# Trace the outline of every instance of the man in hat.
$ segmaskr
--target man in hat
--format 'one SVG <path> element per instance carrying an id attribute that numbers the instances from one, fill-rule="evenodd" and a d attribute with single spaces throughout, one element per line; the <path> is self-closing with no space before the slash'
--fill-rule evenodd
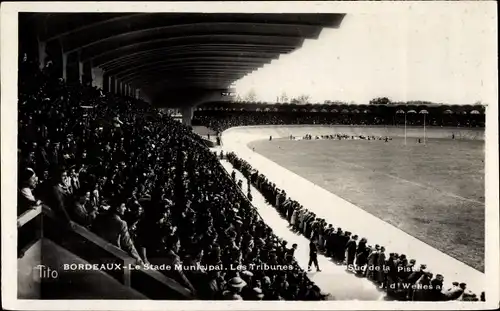
<path id="1" fill-rule="evenodd" d="M 416 261 L 415 259 L 411 259 L 408 263 L 407 261 L 406 264 L 402 261 L 403 267 L 402 271 L 399 272 L 399 278 L 405 281 L 409 280 L 408 279 L 415 269 Z"/>
<path id="2" fill-rule="evenodd" d="M 420 279 L 425 272 L 426 267 L 427 268 L 425 264 L 421 264 L 419 270 L 415 271 L 412 272 L 408 278 L 407 281 L 409 284 L 410 285 L 408 289 L 407 295 L 407 299 L 409 300 L 413 299 L 414 291 L 414 290 L 412 286 L 413 285 Z"/>
<path id="3" fill-rule="evenodd" d="M 318 250 L 316 243 L 316 241 L 312 240 L 309 245 L 310 250 L 309 252 L 309 256 L 308 271 L 311 271 L 311 266 L 314 262 L 314 264 L 318 272 L 320 272 L 321 271 L 317 260 Z"/>
<path id="4" fill-rule="evenodd" d="M 429 295 L 429 301 L 440 301 L 444 300 L 444 296 L 442 292 L 443 288 L 444 277 L 440 274 L 437 274 L 434 279 L 432 279 L 430 283 L 431 285 L 431 289 Z"/>
<path id="5" fill-rule="evenodd" d="M 460 283 L 459 286 L 454 286 L 450 289 L 444 293 L 445 299 L 446 300 L 450 301 L 459 299 L 464 293 L 466 288 L 466 284 L 464 283 Z M 454 285 L 456 283 L 455 281 Z"/>
<path id="6" fill-rule="evenodd" d="M 365 269 L 366 277 L 371 280 L 374 280 L 375 274 L 375 268 L 377 264 L 378 260 L 378 256 L 380 247 L 377 243 L 374 248 L 373 247 L 367 259 L 368 263 L 368 266 L 366 270 Z"/>
<path id="7" fill-rule="evenodd" d="M 339 236 L 338 253 L 338 261 L 342 264 L 344 263 L 345 259 L 346 251 L 346 247 L 349 240 L 351 236 L 351 233 L 347 231 L 344 234 Z"/>
<path id="8" fill-rule="evenodd" d="M 294 254 L 298 246 L 295 242 L 293 245 L 292 243 L 292 248 L 286 250 L 286 257 L 288 260 L 292 261 L 294 257 Z"/>
<path id="9" fill-rule="evenodd" d="M 237 276 L 235 277 L 234 277 L 228 282 L 226 291 L 223 292 L 223 300 L 243 300 L 243 299 L 240 294 L 242 290 L 247 284 L 245 281 L 238 276 Z"/>
<path id="10" fill-rule="evenodd" d="M 325 238 L 325 242 L 326 256 L 328 257 L 332 257 L 334 253 L 335 241 L 335 229 L 334 229 L 332 224 L 329 224 L 327 231 L 326 229 Z"/>
<path id="11" fill-rule="evenodd" d="M 345 233 L 341 230 L 343 229 L 339 227 L 338 229 L 337 227 L 337 231 L 333 237 L 334 248 L 333 246 L 334 252 L 333 256 L 335 260 L 335 261 L 339 262 L 342 257 L 340 254 L 341 253 L 345 252 L 345 249 L 342 249 L 342 241 L 344 234 Z"/>
<path id="12" fill-rule="evenodd" d="M 353 235 L 348 242 L 346 246 L 347 254 L 347 264 L 348 268 L 353 266 L 356 255 L 357 241 L 358 237 L 357 235 Z"/>
<path id="13" fill-rule="evenodd" d="M 385 275 L 386 277 L 385 270 L 386 260 L 385 247 L 382 246 L 380 249 L 377 262 L 378 271 L 377 272 L 377 282 L 379 285 L 383 285 L 385 281 Z"/>
<path id="14" fill-rule="evenodd" d="M 366 238 L 362 238 L 358 244 L 356 250 L 356 265 L 361 266 L 363 266 L 367 263 L 363 261 L 367 258 L 363 258 L 363 254 L 365 253 L 367 245 L 367 240 Z"/>

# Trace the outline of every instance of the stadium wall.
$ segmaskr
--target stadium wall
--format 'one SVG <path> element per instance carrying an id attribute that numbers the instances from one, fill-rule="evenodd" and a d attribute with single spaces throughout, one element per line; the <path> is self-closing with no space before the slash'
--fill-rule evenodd
<path id="1" fill-rule="evenodd" d="M 371 126 L 325 125 L 259 125 L 257 126 L 246 126 L 230 128 L 223 133 L 223 142 L 224 140 L 224 135 L 230 134 L 251 135 L 253 140 L 269 138 L 270 135 L 274 138 L 288 137 L 291 135 L 301 137 L 307 134 L 316 135 L 327 135 L 340 133 L 353 136 L 362 135 L 387 136 L 395 138 L 398 137 L 404 137 L 404 127 Z M 458 128 L 436 127 L 427 127 L 425 132 L 426 138 L 442 139 L 447 138 L 451 139 L 454 134 L 456 139 L 479 140 L 484 140 L 485 134 L 484 128 Z M 406 130 L 408 138 L 424 138 L 424 131 L 423 127 L 412 127 L 408 126 Z"/>

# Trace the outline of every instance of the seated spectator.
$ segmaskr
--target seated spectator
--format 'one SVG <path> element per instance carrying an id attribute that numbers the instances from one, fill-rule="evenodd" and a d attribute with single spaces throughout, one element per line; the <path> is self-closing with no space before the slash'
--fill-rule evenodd
<path id="1" fill-rule="evenodd" d="M 200 281 L 200 286 L 201 288 L 199 292 L 201 299 L 208 300 L 217 300 L 221 299 L 222 291 L 222 287 L 221 280 L 220 271 L 216 270 L 208 270 L 207 276 L 208 282 L 204 283 Z"/>
<path id="2" fill-rule="evenodd" d="M 80 188 L 75 195 L 76 195 L 76 199 L 74 201 L 72 207 L 68 211 L 70 216 L 72 220 L 81 225 L 85 227 L 90 227 L 97 215 L 97 210 L 93 210 L 89 211 L 87 209 L 88 203 L 90 199 L 90 191 L 83 188 Z"/>
<path id="3" fill-rule="evenodd" d="M 127 224 L 122 218 L 126 210 L 125 203 L 115 205 L 117 206 L 104 213 L 100 214 L 95 220 L 93 224 L 92 229 L 95 233 L 115 246 L 125 251 L 137 261 L 137 265 L 143 263 L 131 239 Z"/>
<path id="4" fill-rule="evenodd" d="M 47 205 L 51 207 L 53 211 L 63 219 L 69 225 L 71 225 L 71 219 L 67 210 L 69 204 L 71 204 L 71 193 L 67 186 L 66 182 L 67 178 L 67 172 L 63 169 L 59 168 L 53 170 L 51 177 L 49 181 L 46 186 L 46 189 L 40 189 L 40 193 L 44 194 L 44 201 Z"/>
<path id="5" fill-rule="evenodd" d="M 173 278 L 182 285 L 189 289 L 194 294 L 196 294 L 196 290 L 192 284 L 188 279 L 184 273 L 183 269 L 175 268 L 177 267 L 181 267 L 183 264 L 178 254 L 181 247 L 181 244 L 179 239 L 176 235 L 172 235 L 165 238 L 163 249 L 159 253 L 158 257 L 154 257 L 150 256 L 149 260 L 152 265 L 160 265 L 164 264 L 171 267 L 169 271 L 161 271 L 169 276 Z"/>
<path id="6" fill-rule="evenodd" d="M 30 168 L 26 168 L 19 176 L 20 183 L 18 193 L 19 191 L 18 200 L 18 215 L 20 215 L 26 211 L 41 205 L 41 201 L 36 199 L 32 192 L 36 188 L 37 184 L 37 177 L 34 171 Z"/>

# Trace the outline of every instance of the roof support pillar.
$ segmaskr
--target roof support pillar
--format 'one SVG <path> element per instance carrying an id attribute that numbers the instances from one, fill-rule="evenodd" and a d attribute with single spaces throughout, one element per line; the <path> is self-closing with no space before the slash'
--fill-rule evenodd
<path id="1" fill-rule="evenodd" d="M 78 75 L 80 84 L 84 85 L 83 84 L 84 69 L 84 65 L 82 61 L 81 60 L 81 50 L 78 50 Z"/>
<path id="2" fill-rule="evenodd" d="M 92 70 L 92 86 L 96 87 L 100 89 L 103 89 L 104 83 L 104 73 L 102 69 L 98 67 L 94 67 L 90 70 Z"/>
<path id="3" fill-rule="evenodd" d="M 109 92 L 114 94 L 116 89 L 115 88 L 116 84 L 115 86 L 115 77 L 113 76 L 109 76 L 108 80 L 109 82 L 109 90 L 108 90 Z"/>
<path id="4" fill-rule="evenodd" d="M 45 61 L 47 56 L 46 47 L 46 42 L 40 41 L 38 41 L 38 52 L 39 68 L 42 69 L 45 67 Z"/>
<path id="5" fill-rule="evenodd" d="M 194 108 L 191 106 L 186 106 L 188 107 L 183 107 L 181 110 L 182 118 L 182 122 L 184 125 L 191 126 L 191 120 L 192 122 Z"/>
<path id="6" fill-rule="evenodd" d="M 62 77 L 64 81 L 67 81 L 67 69 L 68 59 L 68 55 L 67 53 L 63 53 L 62 56 Z"/>

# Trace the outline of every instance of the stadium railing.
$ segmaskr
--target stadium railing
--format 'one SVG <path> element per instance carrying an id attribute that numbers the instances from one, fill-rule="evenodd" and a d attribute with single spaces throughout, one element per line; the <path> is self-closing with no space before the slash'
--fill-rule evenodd
<path id="1" fill-rule="evenodd" d="M 41 239 L 48 239 L 90 263 L 110 263 L 119 264 L 123 267 L 135 264 L 135 260 L 125 252 L 83 227 L 73 222 L 71 227 L 61 221 L 48 206 L 40 206 L 21 215 L 17 218 L 18 236 L 18 259 L 23 257 L 28 249 Z M 190 291 L 172 279 L 167 277 L 158 271 L 150 269 L 126 269 L 107 270 L 107 274 L 114 278 L 124 285 L 142 294 L 151 299 L 189 300 L 196 299 Z"/>

